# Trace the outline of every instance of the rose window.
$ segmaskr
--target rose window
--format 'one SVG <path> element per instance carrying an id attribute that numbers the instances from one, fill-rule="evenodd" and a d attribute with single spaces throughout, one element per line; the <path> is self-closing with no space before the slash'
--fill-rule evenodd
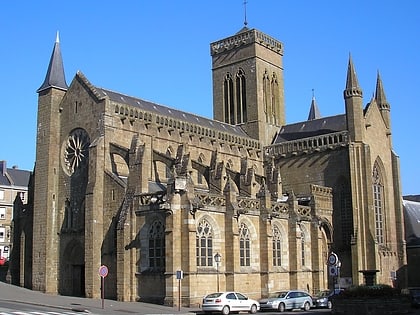
<path id="1" fill-rule="evenodd" d="M 65 164 L 68 172 L 71 175 L 78 169 L 82 166 L 87 159 L 89 154 L 89 138 L 87 134 L 84 130 L 80 129 L 76 129 L 76 130 L 72 132 L 69 136 L 67 140 L 66 145 L 64 156 Z"/>

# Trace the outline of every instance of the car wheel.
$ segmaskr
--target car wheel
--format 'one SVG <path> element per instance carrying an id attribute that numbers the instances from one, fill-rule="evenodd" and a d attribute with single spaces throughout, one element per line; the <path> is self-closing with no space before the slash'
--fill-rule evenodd
<path id="1" fill-rule="evenodd" d="M 224 306 L 222 309 L 222 314 L 224 315 L 228 315 L 230 313 L 230 309 L 229 306 Z"/>
<path id="2" fill-rule="evenodd" d="M 253 314 L 257 313 L 257 306 L 254 304 L 253 304 L 250 309 L 250 313 Z"/>
<path id="3" fill-rule="evenodd" d="M 330 301 L 328 301 L 327 306 L 328 309 L 332 309 L 332 302 Z"/>
<path id="4" fill-rule="evenodd" d="M 304 305 L 304 309 L 305 311 L 309 311 L 310 309 L 310 303 L 309 302 L 305 302 Z"/>
<path id="5" fill-rule="evenodd" d="M 278 307 L 278 311 L 280 312 L 284 312 L 285 310 L 285 304 L 284 303 L 280 303 Z"/>

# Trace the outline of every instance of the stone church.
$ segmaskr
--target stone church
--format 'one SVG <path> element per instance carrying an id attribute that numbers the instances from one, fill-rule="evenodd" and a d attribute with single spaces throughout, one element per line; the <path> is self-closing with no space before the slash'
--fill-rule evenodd
<path id="1" fill-rule="evenodd" d="M 204 295 L 219 290 L 238 290 L 253 298 L 260 298 L 275 290 L 294 288 L 304 289 L 312 293 L 338 285 L 381 283 L 403 286 L 406 280 L 404 271 L 406 260 L 399 164 L 399 159 L 392 147 L 390 108 L 378 73 L 375 94 L 365 105 L 351 57 L 348 63 L 347 76 L 343 75 L 343 114 L 321 118 L 315 99 L 308 100 L 309 116 L 305 121 L 287 125 L 285 114 L 283 67 L 283 43 L 246 25 L 235 34 L 210 44 L 213 84 L 213 120 L 95 86 L 82 72 L 78 72 L 67 86 L 58 35 L 53 49 L 45 80 L 37 91 L 38 103 L 36 157 L 30 209 L 33 231 L 25 232 L 17 215 L 15 222 L 15 250 L 17 257 L 31 257 L 13 261 L 12 283 L 48 293 L 101 298 L 100 266 L 107 266 L 104 281 L 104 297 L 124 301 L 142 301 L 196 307 Z"/>

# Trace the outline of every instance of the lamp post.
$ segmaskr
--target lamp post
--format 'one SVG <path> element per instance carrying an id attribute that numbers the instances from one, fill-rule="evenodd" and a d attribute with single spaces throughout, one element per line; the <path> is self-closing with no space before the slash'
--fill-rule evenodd
<path id="1" fill-rule="evenodd" d="M 214 255 L 214 259 L 216 263 L 217 273 L 217 292 L 219 292 L 219 264 L 221 261 L 221 256 L 218 252 Z"/>

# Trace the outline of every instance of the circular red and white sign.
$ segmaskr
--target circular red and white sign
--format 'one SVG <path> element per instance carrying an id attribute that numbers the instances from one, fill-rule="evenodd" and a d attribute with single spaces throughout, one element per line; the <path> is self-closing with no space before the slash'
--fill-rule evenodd
<path id="1" fill-rule="evenodd" d="M 105 277 L 108 275 L 108 270 L 107 266 L 103 265 L 99 268 L 99 275 L 104 278 Z"/>

